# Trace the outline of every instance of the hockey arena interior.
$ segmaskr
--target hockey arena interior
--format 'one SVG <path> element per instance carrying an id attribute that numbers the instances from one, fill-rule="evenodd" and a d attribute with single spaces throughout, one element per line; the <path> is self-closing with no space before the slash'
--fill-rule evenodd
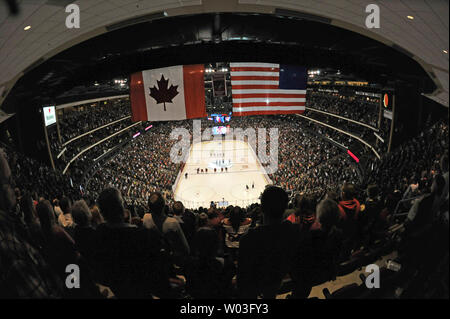
<path id="1" fill-rule="evenodd" d="M 449 1 L 352 1 L 218 0 L 11 1 L 0 1 L 0 183 L 0 298 L 163 299 L 193 300 L 204 299 L 238 300 L 243 299 L 449 299 L 449 286 L 448 59 Z"/>

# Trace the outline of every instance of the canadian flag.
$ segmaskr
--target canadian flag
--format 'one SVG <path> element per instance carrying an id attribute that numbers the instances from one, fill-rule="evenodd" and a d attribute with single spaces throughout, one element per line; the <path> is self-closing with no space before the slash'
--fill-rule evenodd
<path id="1" fill-rule="evenodd" d="M 130 88 L 130 93 L 133 121 L 160 121 L 179 120 L 195 118 L 206 117 L 204 82 L 204 65 L 185 65 L 183 66 L 175 66 L 163 68 L 147 70 L 135 73 L 131 75 Z"/>

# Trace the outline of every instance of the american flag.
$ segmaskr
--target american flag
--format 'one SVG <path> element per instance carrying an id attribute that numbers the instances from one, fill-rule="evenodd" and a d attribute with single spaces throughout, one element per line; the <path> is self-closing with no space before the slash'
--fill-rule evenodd
<path id="1" fill-rule="evenodd" d="M 255 115 L 304 113 L 305 109 L 307 74 L 306 68 L 298 66 L 266 63 L 230 63 L 233 105 L 233 116 Z"/>

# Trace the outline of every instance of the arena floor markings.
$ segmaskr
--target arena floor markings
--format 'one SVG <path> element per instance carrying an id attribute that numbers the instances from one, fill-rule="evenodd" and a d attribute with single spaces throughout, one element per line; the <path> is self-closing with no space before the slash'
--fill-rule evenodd
<path id="1" fill-rule="evenodd" d="M 175 200 L 181 200 L 187 208 L 209 207 L 211 201 L 217 202 L 218 206 L 237 205 L 244 207 L 255 202 L 259 202 L 259 197 L 267 184 L 271 184 L 270 180 L 252 148 L 245 141 L 235 140 L 226 140 L 224 141 L 207 141 L 194 144 L 191 148 L 187 161 L 174 186 L 174 194 Z M 203 173 L 197 173 L 197 169 L 203 169 Z M 187 172 L 188 174 L 187 178 L 184 177 Z M 209 171 L 206 173 L 206 167 Z"/>

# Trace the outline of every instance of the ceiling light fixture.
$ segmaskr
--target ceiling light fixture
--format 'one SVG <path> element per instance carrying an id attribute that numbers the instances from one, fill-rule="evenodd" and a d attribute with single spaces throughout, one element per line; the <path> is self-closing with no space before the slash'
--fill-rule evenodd
<path id="1" fill-rule="evenodd" d="M 443 50 L 444 53 L 447 54 L 448 54 L 448 51 L 447 50 Z"/>
<path id="2" fill-rule="evenodd" d="M 24 27 L 25 32 L 26 31 L 32 28 L 31 27 L 29 24 L 28 26 Z"/>
<path id="3" fill-rule="evenodd" d="M 408 15 L 407 18 L 411 20 L 415 19 L 414 18 L 413 16 Z"/>

